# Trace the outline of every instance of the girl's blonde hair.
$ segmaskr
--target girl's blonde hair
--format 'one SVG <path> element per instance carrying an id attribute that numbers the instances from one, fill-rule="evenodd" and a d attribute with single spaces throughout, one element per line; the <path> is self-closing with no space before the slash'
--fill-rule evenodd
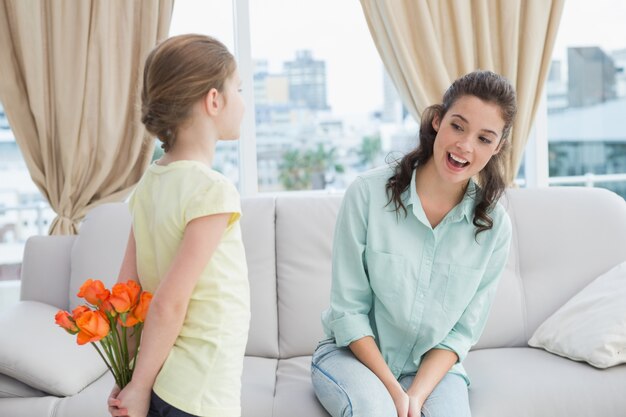
<path id="1" fill-rule="evenodd" d="M 166 153 L 174 145 L 178 129 L 191 115 L 193 105 L 205 96 L 212 89 L 223 92 L 225 82 L 234 73 L 236 66 L 234 57 L 220 41 L 206 35 L 188 34 L 171 37 L 157 45 L 147 57 L 144 70 L 142 96 L 142 122 L 148 131 L 163 142 L 161 146 Z"/>

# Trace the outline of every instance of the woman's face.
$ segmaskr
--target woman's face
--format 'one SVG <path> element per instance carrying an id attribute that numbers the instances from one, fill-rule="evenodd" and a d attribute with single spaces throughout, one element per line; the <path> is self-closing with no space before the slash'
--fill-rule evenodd
<path id="1" fill-rule="evenodd" d="M 485 166 L 493 155 L 499 151 L 505 123 L 501 115 L 501 111 L 498 105 L 490 102 L 486 102 L 474 96 L 464 96 L 456 100 L 441 120 L 436 116 L 431 124 L 437 133 L 434 143 L 433 154 L 435 166 L 441 178 L 452 183 L 462 183 L 479 173 Z"/>

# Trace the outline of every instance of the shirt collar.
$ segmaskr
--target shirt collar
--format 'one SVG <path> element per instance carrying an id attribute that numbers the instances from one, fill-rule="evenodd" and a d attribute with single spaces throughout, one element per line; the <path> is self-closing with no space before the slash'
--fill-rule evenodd
<path id="1" fill-rule="evenodd" d="M 462 201 L 453 208 L 444 219 L 442 223 L 456 222 L 461 221 L 464 217 L 471 225 L 473 218 L 477 186 L 474 181 L 470 179 Z M 403 199 L 407 208 L 410 204 L 412 207 L 412 211 L 416 217 L 426 225 L 430 225 L 427 219 L 416 190 L 416 170 L 414 168 L 409 189 L 404 192 Z"/>

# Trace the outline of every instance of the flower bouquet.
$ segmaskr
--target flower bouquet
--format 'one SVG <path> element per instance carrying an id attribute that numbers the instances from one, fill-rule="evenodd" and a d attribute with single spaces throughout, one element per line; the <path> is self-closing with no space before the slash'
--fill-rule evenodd
<path id="1" fill-rule="evenodd" d="M 77 336 L 77 342 L 80 346 L 90 342 L 95 348 L 113 375 L 118 386 L 123 389 L 131 380 L 139 345 L 140 336 L 152 296 L 149 292 L 143 291 L 137 282 L 130 280 L 125 283 L 116 283 L 109 292 L 101 281 L 89 279 L 81 286 L 77 296 L 85 299 L 87 304 L 76 307 L 72 312 L 60 310 L 55 314 L 55 322 L 69 333 Z M 137 341 L 134 354 L 131 361 L 128 338 L 133 337 Z"/>

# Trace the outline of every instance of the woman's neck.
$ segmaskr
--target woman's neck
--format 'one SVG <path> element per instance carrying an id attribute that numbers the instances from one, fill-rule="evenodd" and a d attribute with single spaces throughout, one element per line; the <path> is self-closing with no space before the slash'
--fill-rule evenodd
<path id="1" fill-rule="evenodd" d="M 421 167 L 418 167 L 416 173 L 416 189 L 421 201 L 425 199 L 437 204 L 444 204 L 452 207 L 459 203 L 463 198 L 468 185 L 469 181 L 459 184 L 453 184 L 443 181 L 436 171 L 436 167 L 432 158 Z"/>

